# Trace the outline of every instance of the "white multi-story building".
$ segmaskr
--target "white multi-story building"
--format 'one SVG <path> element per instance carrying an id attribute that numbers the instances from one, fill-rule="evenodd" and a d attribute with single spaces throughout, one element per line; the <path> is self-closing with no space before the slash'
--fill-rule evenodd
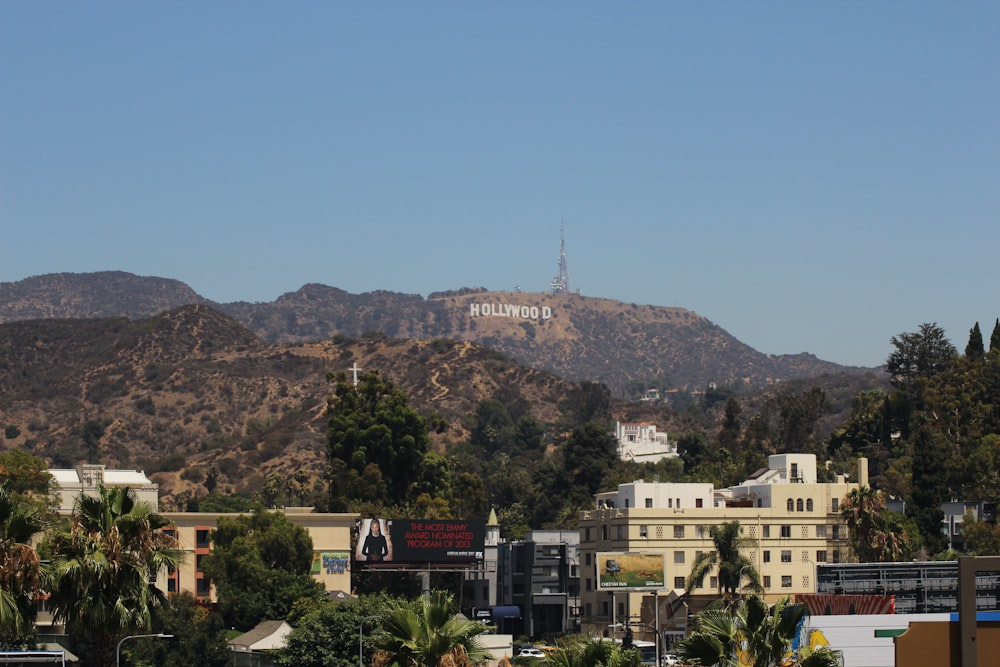
<path id="1" fill-rule="evenodd" d="M 84 464 L 75 469 L 49 469 L 48 471 L 54 478 L 59 499 L 58 513 L 65 515 L 72 511 L 77 498 L 82 495 L 97 497 L 99 487 L 128 487 L 134 490 L 138 500 L 149 504 L 154 510 L 158 509 L 158 485 L 151 481 L 143 471 L 108 469 L 102 464 Z"/>
<path id="2" fill-rule="evenodd" d="M 765 597 L 772 601 L 789 594 L 815 592 L 816 563 L 839 562 L 848 558 L 847 530 L 839 515 L 840 501 L 859 485 L 867 485 L 867 461 L 859 461 L 859 483 L 849 483 L 844 475 L 829 483 L 818 483 L 814 454 L 782 454 L 769 457 L 768 466 L 738 486 L 715 491 L 710 484 L 632 482 L 620 485 L 617 491 L 596 495 L 596 509 L 580 512 L 583 631 L 603 635 L 609 626 L 633 620 L 650 628 L 654 617 L 651 593 L 597 591 L 596 561 L 598 553 L 655 553 L 665 555 L 665 589 L 657 593 L 661 631 L 684 631 L 686 616 L 680 596 L 698 555 L 716 550 L 709 534 L 709 527 L 734 520 L 740 524 L 742 534 L 755 540 L 757 545 L 745 553 L 760 574 Z M 693 594 L 714 595 L 719 585 L 714 571 Z"/>

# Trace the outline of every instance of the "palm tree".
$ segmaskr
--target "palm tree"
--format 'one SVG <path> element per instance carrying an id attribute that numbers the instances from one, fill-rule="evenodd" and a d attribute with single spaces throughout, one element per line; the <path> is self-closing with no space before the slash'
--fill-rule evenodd
<path id="1" fill-rule="evenodd" d="M 382 624 L 383 633 L 375 640 L 377 650 L 373 659 L 373 666 L 382 667 L 464 667 L 481 662 L 489 656 L 475 638 L 486 630 L 485 626 L 456 615 L 452 610 L 452 597 L 444 591 L 435 591 L 415 604 L 401 603 L 389 611 Z"/>
<path id="2" fill-rule="evenodd" d="M 133 489 L 99 486 L 97 496 L 80 496 L 77 500 L 68 525 L 55 532 L 49 543 L 55 578 L 50 599 L 56 620 L 66 622 L 76 641 L 86 643 L 91 665 L 107 665 L 113 662 L 118 641 L 127 635 L 149 630 L 151 609 L 165 600 L 164 595 L 149 582 L 156 574 L 168 567 L 176 567 L 182 562 L 182 552 L 177 548 L 175 538 L 159 530 L 168 525 L 168 521 L 147 503 L 139 502 Z"/>
<path id="3" fill-rule="evenodd" d="M 685 591 L 688 595 L 697 587 L 702 586 L 705 576 L 714 568 L 718 568 L 718 592 L 728 599 L 733 599 L 740 590 L 744 579 L 748 579 L 748 584 L 742 588 L 755 592 L 763 592 L 759 573 L 754 564 L 741 550 L 755 547 L 758 543 L 755 539 L 741 534 L 739 521 L 731 521 L 709 527 L 709 533 L 715 545 L 715 551 L 699 554 L 692 566 L 692 570 L 686 581 Z"/>
<path id="4" fill-rule="evenodd" d="M 884 494 L 867 486 L 852 490 L 840 505 L 841 516 L 847 525 L 851 547 L 860 562 L 881 562 L 907 560 L 913 551 L 909 539 L 897 514 L 887 510 Z"/>
<path id="5" fill-rule="evenodd" d="M 538 661 L 546 667 L 638 667 L 641 663 L 639 652 L 634 649 L 623 649 L 619 644 L 607 639 L 589 637 L 581 644 L 574 646 L 560 648 L 555 651 L 543 661 Z"/>
<path id="6" fill-rule="evenodd" d="M 46 523 L 37 505 L 8 490 L 5 485 L 0 485 L 0 645 L 13 647 L 25 644 L 32 632 L 35 611 L 34 598 L 36 593 L 44 590 L 49 579 L 49 569 L 42 561 L 32 544 L 35 537 L 45 529 Z"/>
<path id="7" fill-rule="evenodd" d="M 833 667 L 839 664 L 839 654 L 827 647 L 793 652 L 792 647 L 806 612 L 805 604 L 791 604 L 786 596 L 770 609 L 761 597 L 753 595 L 738 602 L 734 610 L 717 607 L 704 610 L 695 619 L 696 630 L 678 645 L 678 657 L 705 666 L 733 667 L 747 665 L 755 667 Z"/>

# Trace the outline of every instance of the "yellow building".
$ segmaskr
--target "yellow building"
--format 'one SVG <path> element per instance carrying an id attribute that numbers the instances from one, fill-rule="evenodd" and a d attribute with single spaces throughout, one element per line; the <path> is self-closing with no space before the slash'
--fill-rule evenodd
<path id="1" fill-rule="evenodd" d="M 756 539 L 757 547 L 744 553 L 755 564 L 769 602 L 790 594 L 814 592 L 816 563 L 841 562 L 849 558 L 847 530 L 839 515 L 839 504 L 851 490 L 867 484 L 867 461 L 859 461 L 859 483 L 849 483 L 844 475 L 832 483 L 818 483 L 814 454 L 783 454 L 769 457 L 767 466 L 741 485 L 716 491 L 710 484 L 635 482 L 619 485 L 617 491 L 597 494 L 596 509 L 580 512 L 583 633 L 606 634 L 610 626 L 632 623 L 636 638 L 645 637 L 657 619 L 661 630 L 679 636 L 686 628 L 688 600 L 679 599 L 697 556 L 715 550 L 708 528 L 725 522 L 738 521 L 743 535 Z M 658 611 L 653 608 L 653 593 L 598 590 L 597 555 L 608 553 L 661 553 L 665 564 L 665 588 L 656 592 Z M 701 587 L 693 591 L 694 596 L 715 596 L 719 584 L 715 573 L 710 573 Z"/>
<path id="2" fill-rule="evenodd" d="M 312 572 L 314 578 L 322 583 L 327 591 L 351 591 L 351 534 L 359 515 L 344 513 L 314 513 L 310 507 L 287 507 L 282 510 L 291 522 L 306 529 L 313 543 L 314 554 Z M 172 529 L 185 556 L 184 564 L 179 568 L 157 579 L 157 586 L 168 593 L 190 591 L 200 599 L 214 600 L 214 590 L 202 571 L 201 559 L 210 552 L 209 533 L 216 527 L 220 517 L 235 517 L 239 514 L 187 512 L 162 513 L 173 524 Z"/>

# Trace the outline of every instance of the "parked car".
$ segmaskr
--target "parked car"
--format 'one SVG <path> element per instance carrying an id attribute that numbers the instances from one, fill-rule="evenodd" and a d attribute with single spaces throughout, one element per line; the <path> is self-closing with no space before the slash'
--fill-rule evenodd
<path id="1" fill-rule="evenodd" d="M 546 657 L 545 653 L 540 649 L 532 647 L 528 648 L 522 648 L 516 657 L 533 657 L 542 658 Z"/>
<path id="2" fill-rule="evenodd" d="M 662 656 L 662 663 L 665 667 L 670 666 L 680 665 L 679 659 L 676 655 L 671 653 L 667 653 Z"/>

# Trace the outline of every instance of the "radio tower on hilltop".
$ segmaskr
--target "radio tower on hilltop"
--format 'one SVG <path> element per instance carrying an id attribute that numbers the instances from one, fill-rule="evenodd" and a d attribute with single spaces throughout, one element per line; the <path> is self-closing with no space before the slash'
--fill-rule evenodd
<path id="1" fill-rule="evenodd" d="M 565 249 L 564 232 L 564 222 L 561 223 L 560 244 L 559 271 L 557 276 L 553 278 L 550 284 L 550 292 L 553 294 L 566 294 L 570 293 L 569 281 Z"/>

